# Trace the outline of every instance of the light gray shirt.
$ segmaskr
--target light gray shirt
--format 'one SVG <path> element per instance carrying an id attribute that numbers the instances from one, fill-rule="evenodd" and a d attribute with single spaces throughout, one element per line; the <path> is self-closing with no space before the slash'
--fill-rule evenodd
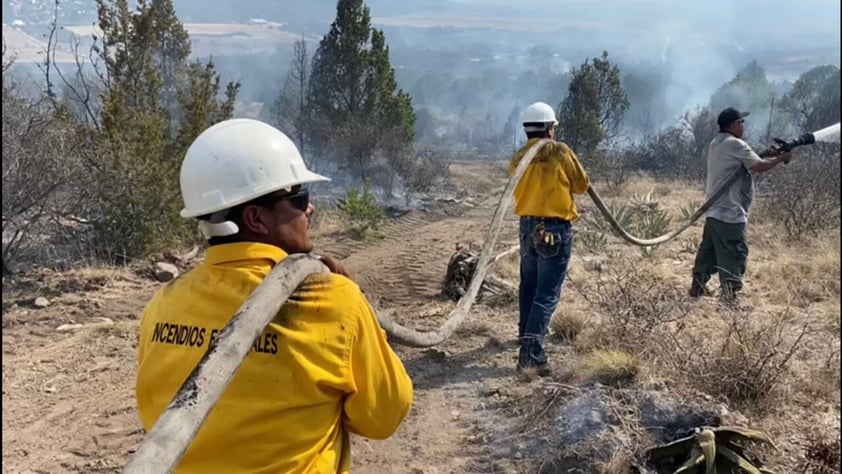
<path id="1" fill-rule="evenodd" d="M 750 168 L 763 161 L 749 146 L 745 141 L 726 132 L 719 132 L 708 146 L 707 161 L 706 199 L 710 198 L 723 182 L 728 180 L 738 169 L 742 172 L 740 176 L 729 188 L 724 194 L 720 196 L 706 212 L 706 216 L 728 223 L 746 223 L 753 197 L 754 184 Z"/>

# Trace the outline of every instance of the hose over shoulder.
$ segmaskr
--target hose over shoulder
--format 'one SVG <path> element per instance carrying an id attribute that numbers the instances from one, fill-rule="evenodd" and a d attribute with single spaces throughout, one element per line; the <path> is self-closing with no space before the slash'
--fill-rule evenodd
<path id="1" fill-rule="evenodd" d="M 426 332 L 422 332 L 400 325 L 388 316 L 378 312 L 378 321 L 390 337 L 405 345 L 416 347 L 428 347 L 437 345 L 449 338 L 467 317 L 471 308 L 475 301 L 490 264 L 495 260 L 492 254 L 500 232 L 505 214 L 511 203 L 515 187 L 528 166 L 539 151 L 548 144 L 552 143 L 552 139 L 541 139 L 530 148 L 521 160 L 508 182 L 504 190 L 487 231 L 478 262 L 468 288 L 444 323 L 437 329 Z"/>
<path id="2" fill-rule="evenodd" d="M 123 470 L 123 474 L 158 474 L 173 472 L 208 416 L 252 348 L 254 341 L 272 320 L 295 289 L 310 275 L 329 271 L 320 260 L 308 255 L 289 255 L 272 270 L 224 327 L 157 421 Z"/>
<path id="3" fill-rule="evenodd" d="M 508 182 L 489 226 L 476 268 L 467 290 L 443 324 L 436 330 L 421 332 L 401 325 L 385 314 L 378 313 L 377 320 L 390 337 L 405 345 L 415 347 L 428 347 L 437 345 L 448 339 L 467 317 L 476 299 L 488 269 L 498 259 L 492 256 L 499 235 L 504 216 L 511 203 L 515 187 L 529 164 L 538 152 L 553 140 L 543 139 L 534 144 L 526 153 Z M 728 189 L 743 171 L 739 169 L 693 214 L 687 222 L 677 229 L 660 236 L 649 239 L 642 239 L 631 234 L 618 223 L 600 196 L 592 186 L 588 188 L 588 195 L 618 235 L 630 244 L 646 247 L 665 243 L 673 239 L 694 224 Z"/>
<path id="4" fill-rule="evenodd" d="M 306 255 L 291 255 L 275 267 L 222 330 L 141 444 L 124 469 L 123 474 L 160 473 L 172 472 L 247 355 L 254 340 L 270 322 L 293 291 L 311 274 L 324 272 L 328 269 L 314 257 Z M 376 317 L 382 327 L 392 339 L 409 346 L 420 347 L 434 346 L 448 339 L 467 317 L 480 289 L 488 269 L 501 255 L 492 256 L 505 213 L 511 203 L 515 186 L 537 153 L 553 140 L 543 139 L 531 146 L 515 170 L 504 190 L 487 231 L 481 254 L 467 291 L 443 324 L 436 330 L 421 332 L 401 325 L 379 311 Z M 616 232 L 626 241 L 635 245 L 649 246 L 663 243 L 673 238 L 691 225 L 726 191 L 738 176 L 738 172 L 723 184 L 711 198 L 679 229 L 652 239 L 641 239 L 631 235 L 618 224 L 594 189 L 588 188 L 588 194 Z"/>
<path id="5" fill-rule="evenodd" d="M 388 316 L 379 311 L 377 315 L 380 324 L 390 337 L 405 345 L 415 347 L 427 347 L 434 346 L 448 339 L 467 317 L 471 308 L 475 301 L 489 267 L 498 260 L 491 255 L 498 238 L 504 214 L 510 205 L 515 187 L 529 164 L 538 152 L 553 140 L 543 139 L 534 144 L 526 153 L 508 182 L 490 223 L 477 265 L 468 288 L 444 323 L 438 329 L 422 332 L 400 325 Z M 605 217 L 614 231 L 627 242 L 634 245 L 647 247 L 662 244 L 674 238 L 691 226 L 726 192 L 744 170 L 740 169 L 721 185 L 717 190 L 690 218 L 687 222 L 677 229 L 655 238 L 643 239 L 632 235 L 618 223 L 594 188 L 589 186 L 587 193 L 599 210 Z"/>

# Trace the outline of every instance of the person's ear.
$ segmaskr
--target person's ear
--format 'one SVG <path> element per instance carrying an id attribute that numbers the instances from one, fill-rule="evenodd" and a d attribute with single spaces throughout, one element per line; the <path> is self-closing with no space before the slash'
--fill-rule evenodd
<path id="1" fill-rule="evenodd" d="M 261 206 L 254 205 L 250 205 L 243 208 L 241 221 L 244 228 L 246 230 L 257 235 L 268 235 L 270 226 L 268 209 Z"/>

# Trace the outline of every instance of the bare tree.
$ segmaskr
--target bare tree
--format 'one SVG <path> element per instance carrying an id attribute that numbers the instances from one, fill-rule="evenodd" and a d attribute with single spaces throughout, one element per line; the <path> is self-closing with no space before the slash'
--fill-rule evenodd
<path id="1" fill-rule="evenodd" d="M 705 152 L 709 143 L 717 133 L 714 117 L 708 109 L 700 109 L 694 112 L 687 112 L 681 118 L 678 124 L 663 130 L 650 136 L 642 143 L 632 148 L 630 152 L 632 160 L 638 168 L 666 177 L 683 179 L 700 180 L 704 178 L 706 171 Z"/>
<path id="2" fill-rule="evenodd" d="M 54 234 L 49 230 L 73 220 L 81 213 L 89 200 L 86 168 L 82 157 L 86 144 L 85 137 L 65 116 L 56 112 L 48 98 L 34 100 L 22 97 L 17 92 L 14 82 L 9 81 L 4 70 L 2 112 L 2 173 L 3 177 L 2 198 L 3 243 L 2 256 L 4 274 L 13 270 L 16 259 L 39 242 L 42 250 L 49 246 L 46 241 Z"/>
<path id="3" fill-rule="evenodd" d="M 840 120 L 840 69 L 832 65 L 825 65 L 816 67 L 802 74 L 794 84 L 792 90 L 783 97 L 780 105 L 781 109 L 792 117 L 798 128 L 798 133 L 815 131 Z"/>
<path id="4" fill-rule="evenodd" d="M 290 64 L 290 68 L 278 96 L 272 106 L 270 113 L 271 120 L 283 131 L 294 138 L 301 153 L 308 165 L 312 164 L 312 159 L 308 160 L 306 154 L 308 133 L 309 117 L 307 103 L 307 90 L 309 86 L 310 58 L 305 40 L 303 37 L 295 42 L 293 49 L 293 58 Z"/>

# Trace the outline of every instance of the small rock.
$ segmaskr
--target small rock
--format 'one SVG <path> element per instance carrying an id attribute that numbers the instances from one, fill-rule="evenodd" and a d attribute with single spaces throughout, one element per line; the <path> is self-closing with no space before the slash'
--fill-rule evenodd
<path id="1" fill-rule="evenodd" d="M 46 298 L 42 297 L 37 297 L 34 302 L 34 306 L 38 308 L 43 308 L 48 307 L 50 303 Z"/>
<path id="2" fill-rule="evenodd" d="M 155 271 L 154 269 L 155 278 L 160 282 L 167 282 L 172 280 L 177 277 L 178 277 L 179 273 L 178 269 L 175 265 L 165 262 L 157 262 L 155 265 Z"/>
<path id="3" fill-rule="evenodd" d="M 452 410 L 454 411 L 451 411 L 451 417 L 454 419 L 458 418 L 460 414 L 460 412 L 456 410 Z"/>
<path id="4" fill-rule="evenodd" d="M 100 323 L 109 325 L 113 325 L 114 321 L 110 318 L 104 317 L 94 317 L 92 319 Z"/>
<path id="5" fill-rule="evenodd" d="M 56 331 L 61 332 L 65 332 L 79 329 L 83 327 L 83 325 L 81 324 L 63 324 L 56 328 Z"/>
<path id="6" fill-rule="evenodd" d="M 523 458 L 523 453 L 519 451 L 518 451 L 514 453 L 514 458 L 519 460 Z"/>

